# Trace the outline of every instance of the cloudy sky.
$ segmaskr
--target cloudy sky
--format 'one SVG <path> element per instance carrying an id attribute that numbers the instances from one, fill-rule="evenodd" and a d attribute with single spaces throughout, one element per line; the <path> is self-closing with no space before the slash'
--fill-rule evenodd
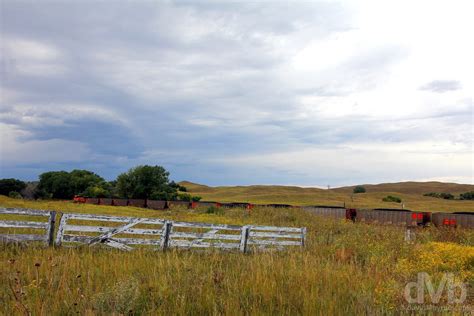
<path id="1" fill-rule="evenodd" d="M 94 171 L 109 179 L 137 164 L 159 164 L 168 169 L 175 180 L 188 180 L 211 185 L 255 184 L 291 184 L 307 186 L 335 186 L 408 180 L 435 180 L 473 183 L 474 95 L 474 42 L 471 37 L 474 26 L 472 1 L 356 1 L 294 2 L 150 1 L 145 2 L 105 1 L 19 1 L 1 0 L 1 33 L 0 176 L 32 180 L 44 171 L 82 168 Z"/>

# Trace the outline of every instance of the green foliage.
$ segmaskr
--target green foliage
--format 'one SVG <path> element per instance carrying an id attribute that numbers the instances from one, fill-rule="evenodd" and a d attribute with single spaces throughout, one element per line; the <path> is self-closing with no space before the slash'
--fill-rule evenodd
<path id="1" fill-rule="evenodd" d="M 176 183 L 173 181 L 171 181 L 170 184 L 171 187 L 175 188 L 179 191 L 183 192 L 187 192 L 187 188 L 186 187 L 179 185 L 181 184 Z"/>
<path id="2" fill-rule="evenodd" d="M 120 174 L 117 179 L 117 192 L 120 197 L 127 198 L 167 200 L 176 200 L 178 196 L 176 184 L 169 181 L 169 173 L 162 166 L 155 166 L 143 165 L 130 169 L 128 172 Z"/>
<path id="3" fill-rule="evenodd" d="M 400 203 L 402 202 L 401 198 L 394 196 L 388 195 L 388 196 L 383 198 L 382 201 L 385 202 L 393 202 Z"/>
<path id="4" fill-rule="evenodd" d="M 198 202 L 203 198 L 200 196 L 194 196 L 190 199 L 194 202 Z"/>
<path id="5" fill-rule="evenodd" d="M 97 186 L 105 182 L 105 180 L 93 172 L 85 170 L 74 170 L 70 172 L 62 171 L 53 171 L 44 173 L 40 175 L 40 181 L 38 187 L 39 195 L 43 197 L 59 199 L 70 199 L 75 195 L 82 194 L 90 187 Z"/>
<path id="6" fill-rule="evenodd" d="M 366 191 L 365 187 L 361 186 L 357 186 L 353 189 L 353 193 L 357 194 L 360 193 L 365 193 Z"/>
<path id="7" fill-rule="evenodd" d="M 0 195 L 9 195 L 10 192 L 18 192 L 18 193 L 25 188 L 26 188 L 26 183 L 20 180 L 9 178 L 7 179 L 0 179 Z"/>
<path id="8" fill-rule="evenodd" d="M 193 195 L 186 193 L 182 193 L 184 194 L 178 194 L 178 199 L 182 201 L 195 202 L 197 202 L 201 200 L 201 197 L 199 196 L 191 196 Z"/>
<path id="9" fill-rule="evenodd" d="M 81 194 L 88 197 L 96 198 L 109 197 L 111 196 L 110 192 L 107 188 L 107 183 L 104 183 L 96 185 L 90 186 Z"/>
<path id="10" fill-rule="evenodd" d="M 22 195 L 18 192 L 16 191 L 12 191 L 10 192 L 9 192 L 8 196 L 11 198 L 18 199 L 22 199 Z"/>
<path id="11" fill-rule="evenodd" d="M 460 194 L 460 199 L 463 200 L 474 200 L 474 191 L 469 191 L 471 192 L 465 192 L 467 193 Z"/>
<path id="12" fill-rule="evenodd" d="M 442 193 L 430 192 L 432 193 L 427 193 L 423 195 L 426 196 L 432 197 L 445 199 L 452 200 L 454 199 L 454 195 L 453 195 L 449 193 Z"/>

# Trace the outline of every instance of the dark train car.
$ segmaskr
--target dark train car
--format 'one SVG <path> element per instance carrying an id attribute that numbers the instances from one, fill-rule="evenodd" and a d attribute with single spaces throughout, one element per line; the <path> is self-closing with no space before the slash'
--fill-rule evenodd
<path id="1" fill-rule="evenodd" d="M 264 204 L 266 205 L 261 205 L 265 207 L 278 208 L 290 208 L 294 207 L 294 206 L 287 204 Z"/>
<path id="2" fill-rule="evenodd" d="M 334 218 L 346 218 L 346 209 L 342 207 L 332 206 L 304 206 L 303 209 L 312 213 L 318 215 L 326 216 Z"/>
<path id="3" fill-rule="evenodd" d="M 220 203 L 222 207 L 229 208 L 250 208 L 250 205 L 252 204 L 245 202 L 229 202 L 225 203 Z"/>
<path id="4" fill-rule="evenodd" d="M 85 203 L 90 204 L 99 204 L 99 198 L 85 198 Z"/>
<path id="5" fill-rule="evenodd" d="M 146 207 L 146 200 L 144 199 L 129 199 L 128 202 L 128 206 L 131 206 L 143 208 Z"/>
<path id="6" fill-rule="evenodd" d="M 174 208 L 189 208 L 192 206 L 192 202 L 186 201 L 167 201 L 167 208 L 173 209 Z"/>
<path id="7" fill-rule="evenodd" d="M 216 207 L 220 207 L 220 203 L 212 201 L 201 201 L 197 202 L 193 202 L 192 208 L 203 208 Z"/>
<path id="8" fill-rule="evenodd" d="M 127 206 L 128 204 L 128 200 L 126 199 L 113 199 L 113 205 L 116 206 Z"/>
<path id="9" fill-rule="evenodd" d="M 167 203 L 166 201 L 154 200 L 147 200 L 147 207 L 150 209 L 159 210 L 163 210 L 167 208 Z"/>
<path id="10" fill-rule="evenodd" d="M 418 226 L 427 225 L 430 221 L 430 213 L 424 212 L 413 212 L 409 210 L 397 209 L 375 209 L 371 210 L 357 210 L 356 221 L 361 222 L 373 223 L 388 224 L 400 225 L 405 226 Z"/>
<path id="11" fill-rule="evenodd" d="M 432 223 L 437 227 L 449 227 L 470 228 L 474 228 L 474 213 L 464 212 L 457 212 L 453 213 L 432 213 Z"/>
<path id="12" fill-rule="evenodd" d="M 99 200 L 99 204 L 102 205 L 106 205 L 110 206 L 113 205 L 113 199 L 109 198 L 100 198 Z"/>

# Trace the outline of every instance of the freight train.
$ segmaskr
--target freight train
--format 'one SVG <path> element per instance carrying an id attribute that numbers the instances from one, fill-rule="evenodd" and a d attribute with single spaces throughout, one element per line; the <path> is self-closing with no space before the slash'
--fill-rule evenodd
<path id="1" fill-rule="evenodd" d="M 73 200 L 77 203 L 84 203 L 100 205 L 119 206 L 130 206 L 161 210 L 177 208 L 191 208 L 189 209 L 216 207 L 219 208 L 242 208 L 250 210 L 256 207 L 287 208 L 300 208 L 314 214 L 324 216 L 349 220 L 355 222 L 375 223 L 408 226 L 426 226 L 433 225 L 437 227 L 466 228 L 474 228 L 474 213 L 465 212 L 443 213 L 420 212 L 403 209 L 390 209 L 386 208 L 366 209 L 359 209 L 334 206 L 295 206 L 287 204 L 255 204 L 243 202 L 225 202 L 201 201 L 197 202 L 179 201 L 165 201 L 142 199 L 91 198 L 79 196 L 75 196 Z"/>

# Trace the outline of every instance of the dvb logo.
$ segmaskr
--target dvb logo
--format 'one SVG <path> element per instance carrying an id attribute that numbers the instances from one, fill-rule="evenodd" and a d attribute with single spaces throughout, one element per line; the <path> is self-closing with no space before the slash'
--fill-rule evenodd
<path id="1" fill-rule="evenodd" d="M 425 304 L 425 287 L 429 295 L 432 304 L 438 304 L 444 292 L 446 288 L 448 304 L 462 304 L 466 300 L 467 294 L 467 289 L 465 284 L 460 282 L 455 282 L 454 275 L 451 273 L 445 273 L 437 289 L 434 285 L 429 274 L 425 272 L 418 273 L 417 282 L 410 282 L 405 287 L 404 296 L 407 302 L 411 304 L 416 303 L 421 304 Z"/>

